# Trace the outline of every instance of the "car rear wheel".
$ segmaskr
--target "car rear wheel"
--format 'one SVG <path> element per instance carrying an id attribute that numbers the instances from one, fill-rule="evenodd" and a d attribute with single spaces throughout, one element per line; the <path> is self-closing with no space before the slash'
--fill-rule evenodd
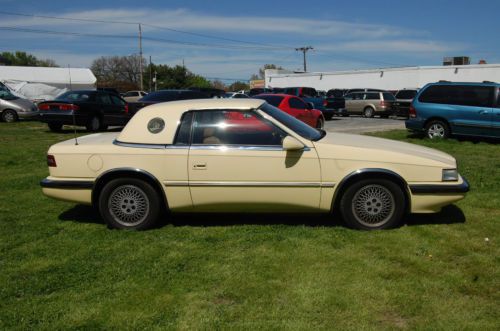
<path id="1" fill-rule="evenodd" d="M 370 107 L 366 107 L 363 111 L 363 116 L 367 118 L 370 118 L 374 116 L 374 109 Z"/>
<path id="2" fill-rule="evenodd" d="M 50 131 L 55 132 L 60 132 L 62 128 L 62 123 L 56 122 L 50 122 L 49 121 L 48 126 L 50 130 Z"/>
<path id="3" fill-rule="evenodd" d="M 331 120 L 333 116 L 332 114 L 326 114 L 328 115 L 324 115 L 325 120 Z"/>
<path id="4" fill-rule="evenodd" d="M 449 127 L 448 126 L 445 122 L 438 120 L 433 120 L 427 124 L 426 127 L 426 135 L 431 139 L 445 139 L 449 137 L 450 133 Z"/>
<path id="5" fill-rule="evenodd" d="M 94 132 L 96 132 L 100 130 L 102 126 L 102 122 L 100 117 L 95 115 L 88 120 L 88 121 L 86 125 L 86 129 L 89 131 Z"/>
<path id="6" fill-rule="evenodd" d="M 343 219 L 348 226 L 355 229 L 366 230 L 372 230 L 392 228 L 401 222 L 405 208 L 405 197 L 403 192 L 397 184 L 387 179 L 365 179 L 357 182 L 347 188 L 342 197 L 340 203 L 340 209 Z"/>
<path id="7" fill-rule="evenodd" d="M 324 123 L 323 119 L 319 118 L 318 119 L 316 124 L 316 128 L 319 129 L 323 129 L 324 125 Z"/>
<path id="8" fill-rule="evenodd" d="M 15 111 L 8 109 L 3 112 L 1 118 L 2 116 L 2 121 L 9 123 L 11 123 L 17 121 L 18 119 L 17 113 Z"/>
<path id="9" fill-rule="evenodd" d="M 119 178 L 111 181 L 104 186 L 99 197 L 99 212 L 110 228 L 144 230 L 153 227 L 156 223 L 160 213 L 160 202 L 159 195 L 151 185 L 141 180 L 133 178 Z"/>

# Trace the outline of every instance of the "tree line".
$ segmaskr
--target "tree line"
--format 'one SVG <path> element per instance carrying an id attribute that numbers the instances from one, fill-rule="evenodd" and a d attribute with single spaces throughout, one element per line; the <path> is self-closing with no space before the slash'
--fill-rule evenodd
<path id="1" fill-rule="evenodd" d="M 209 80 L 200 75 L 195 74 L 185 67 L 180 65 L 170 66 L 163 64 L 148 64 L 144 58 L 142 59 L 143 67 L 143 89 L 148 91 L 164 89 L 177 89 L 193 87 L 209 87 L 223 89 L 229 91 L 249 90 L 249 86 L 247 82 L 243 81 L 237 81 L 228 85 L 219 80 Z M 127 56 L 103 56 L 93 60 L 90 68 L 96 77 L 98 87 L 114 87 L 120 91 L 137 90 L 140 88 L 140 70 L 141 58 L 137 55 L 129 55 Z M 0 59 L 5 65 L 22 66 L 59 67 L 54 60 L 48 59 L 40 59 L 33 55 L 25 52 L 17 51 L 15 52 L 4 52 L 0 53 Z M 259 79 L 263 79 L 265 69 L 283 69 L 273 64 L 265 64 L 258 72 L 250 77 L 251 80 Z"/>

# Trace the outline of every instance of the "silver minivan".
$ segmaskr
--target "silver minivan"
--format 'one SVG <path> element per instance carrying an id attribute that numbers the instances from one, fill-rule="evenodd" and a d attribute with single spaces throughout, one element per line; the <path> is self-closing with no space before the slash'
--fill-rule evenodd
<path id="1" fill-rule="evenodd" d="M 389 92 L 369 91 L 364 92 L 357 92 L 349 93 L 344 96 L 346 112 L 348 115 L 355 114 L 360 114 L 366 117 L 373 117 L 378 114 L 382 117 L 387 117 L 393 114 L 393 105 L 396 100 L 393 94 Z"/>

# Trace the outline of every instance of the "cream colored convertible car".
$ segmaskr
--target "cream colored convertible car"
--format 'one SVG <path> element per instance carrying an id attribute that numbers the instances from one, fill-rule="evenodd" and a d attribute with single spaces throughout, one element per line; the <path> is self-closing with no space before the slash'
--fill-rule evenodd
<path id="1" fill-rule="evenodd" d="M 396 226 L 407 213 L 429 213 L 439 211 L 441 207 L 462 199 L 469 188 L 467 181 L 458 174 L 455 158 L 439 151 L 410 144 L 364 136 L 325 132 L 311 127 L 259 99 L 211 99 L 171 102 L 149 106 L 137 113 L 120 133 L 98 133 L 62 142 L 50 147 L 47 158 L 51 175 L 41 182 L 44 194 L 52 198 L 96 206 L 109 226 L 114 228 L 145 229 L 153 226 L 165 209 L 174 212 L 311 212 L 328 213 L 337 209 L 348 226 L 359 229 L 381 229 Z"/>

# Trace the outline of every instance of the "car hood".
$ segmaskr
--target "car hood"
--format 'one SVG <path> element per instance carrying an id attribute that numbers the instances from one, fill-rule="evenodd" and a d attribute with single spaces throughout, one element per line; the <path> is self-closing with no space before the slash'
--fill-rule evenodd
<path id="1" fill-rule="evenodd" d="M 314 143 L 316 149 L 320 158 L 328 158 L 371 161 L 404 164 L 424 165 L 441 167 L 456 168 L 456 160 L 448 154 L 434 149 L 397 141 L 361 135 L 338 133 L 327 133 L 327 135 L 320 140 Z"/>

